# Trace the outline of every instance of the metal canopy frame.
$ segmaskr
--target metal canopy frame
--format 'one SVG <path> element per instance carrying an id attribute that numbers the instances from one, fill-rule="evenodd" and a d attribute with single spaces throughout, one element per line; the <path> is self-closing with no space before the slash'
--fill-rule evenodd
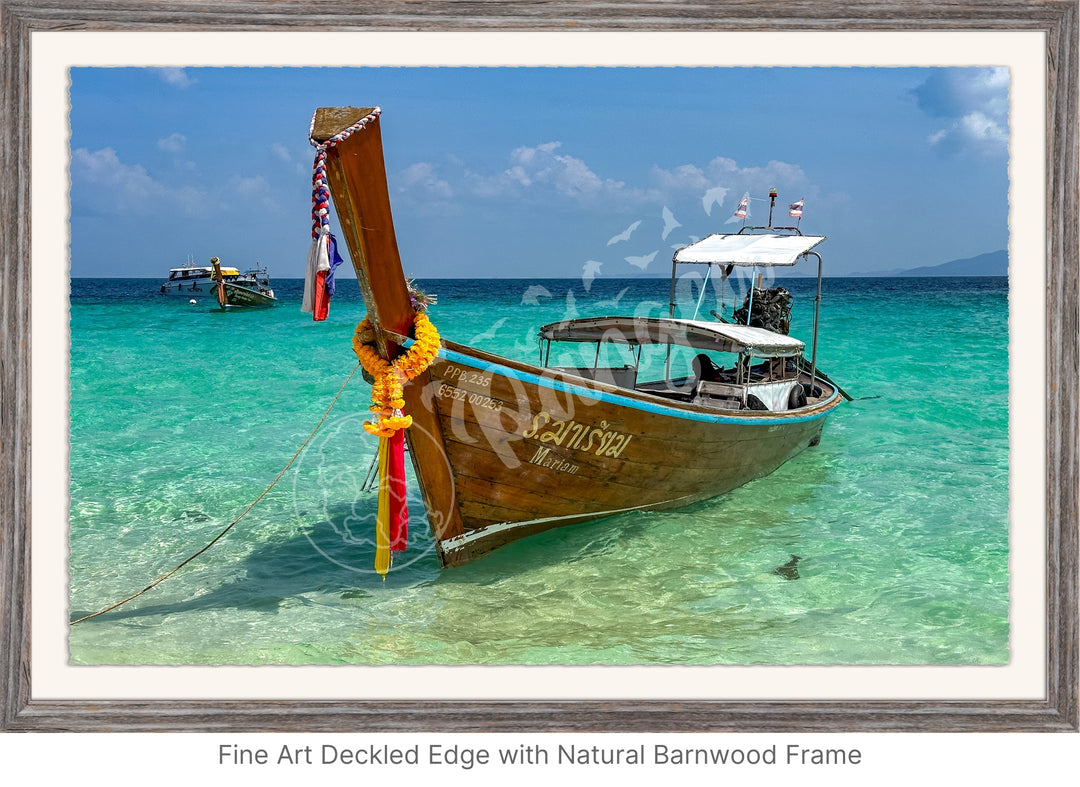
<path id="1" fill-rule="evenodd" d="M 797 236 L 818 239 L 789 263 L 773 263 L 773 264 L 715 260 L 680 260 L 678 255 L 688 247 L 684 247 L 673 254 L 669 301 L 669 316 L 674 319 L 676 305 L 675 294 L 678 265 L 708 265 L 708 271 L 702 284 L 702 297 L 713 265 L 722 268 L 721 287 L 735 267 L 775 267 L 779 266 L 792 267 L 800 260 L 814 256 L 817 260 L 817 279 L 811 345 L 811 391 L 816 387 L 816 362 L 818 346 L 818 331 L 822 291 L 823 259 L 819 252 L 812 249 L 825 240 L 827 236 L 805 236 L 797 227 L 767 227 L 744 227 L 737 233 L 726 234 L 733 237 L 743 235 L 746 230 L 762 230 L 772 233 L 789 230 L 797 235 L 777 236 L 778 237 L 793 237 Z M 748 323 L 752 309 L 755 272 L 751 272 L 750 305 L 747 315 Z"/>

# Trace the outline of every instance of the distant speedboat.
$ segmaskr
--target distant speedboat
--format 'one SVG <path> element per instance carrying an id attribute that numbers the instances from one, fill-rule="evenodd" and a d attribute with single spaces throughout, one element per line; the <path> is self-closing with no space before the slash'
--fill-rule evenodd
<path id="1" fill-rule="evenodd" d="M 196 266 L 190 258 L 185 266 L 170 269 L 168 278 L 160 287 L 161 294 L 168 295 L 182 295 L 189 298 L 191 294 L 210 294 L 215 284 L 213 267 L 209 265 L 203 266 Z M 221 272 L 226 281 L 235 281 L 241 277 L 241 273 L 238 269 L 231 267 L 222 267 Z"/>

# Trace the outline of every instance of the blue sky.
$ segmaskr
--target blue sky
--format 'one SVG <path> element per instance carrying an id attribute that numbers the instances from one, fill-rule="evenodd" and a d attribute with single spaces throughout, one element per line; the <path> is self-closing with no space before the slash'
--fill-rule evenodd
<path id="1" fill-rule="evenodd" d="M 1008 242 L 1008 71 L 990 68 L 77 68 L 71 70 L 71 275 L 165 278 L 168 268 L 214 256 L 242 268 L 260 261 L 275 278 L 302 278 L 310 237 L 310 182 L 313 153 L 306 136 L 316 106 L 379 105 L 395 223 L 406 274 L 417 277 L 579 277 L 586 269 L 606 278 L 669 272 L 673 249 L 712 232 L 735 231 L 731 216 L 744 192 L 751 194 L 752 223 L 766 223 L 770 186 L 780 191 L 774 224 L 787 223 L 787 204 L 804 198 L 803 232 L 829 236 L 821 250 L 831 275 L 931 265 L 1005 248 Z M 634 226 L 626 240 L 611 241 Z"/>

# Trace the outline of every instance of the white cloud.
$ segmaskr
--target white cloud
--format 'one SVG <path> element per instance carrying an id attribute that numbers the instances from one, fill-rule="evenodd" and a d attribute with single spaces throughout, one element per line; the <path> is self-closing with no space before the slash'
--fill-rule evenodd
<path id="1" fill-rule="evenodd" d="M 163 208 L 178 210 L 191 215 L 204 215 L 210 211 L 205 192 L 192 187 L 170 188 L 154 179 L 143 166 L 122 163 L 114 149 L 104 148 L 96 151 L 80 148 L 72 152 L 71 171 L 74 191 L 97 208 L 127 214 L 148 214 Z"/>
<path id="2" fill-rule="evenodd" d="M 642 232 L 667 240 L 677 227 L 683 233 L 708 229 L 707 219 L 726 219 L 719 207 L 724 206 L 727 192 L 761 194 L 774 185 L 785 198 L 813 197 L 817 191 L 799 165 L 773 160 L 762 166 L 744 167 L 731 158 L 716 157 L 704 164 L 684 163 L 666 169 L 655 165 L 639 184 L 604 176 L 579 157 L 565 153 L 560 142 L 554 141 L 532 146 L 521 146 L 509 152 L 504 169 L 484 171 L 457 161 L 415 163 L 390 178 L 394 192 L 433 206 L 438 202 L 443 210 L 470 198 L 483 201 L 512 200 L 525 204 L 566 205 L 607 215 L 618 214 L 645 226 Z M 609 228 L 605 238 L 625 224 Z"/>
<path id="3" fill-rule="evenodd" d="M 989 117 L 981 112 L 972 112 L 962 118 L 959 122 L 964 134 L 972 139 L 984 142 L 1003 144 L 1007 142 L 1008 135 L 1006 129 L 996 120 Z"/>
<path id="4" fill-rule="evenodd" d="M 534 146 L 523 146 L 512 150 L 509 156 L 509 166 L 500 172 L 491 174 L 468 170 L 463 172 L 463 180 L 469 194 L 482 198 L 528 198 L 536 200 L 559 199 L 570 199 L 584 205 L 603 200 L 623 200 L 640 196 L 622 182 L 602 177 L 596 173 L 580 158 L 559 153 L 562 143 L 553 141 Z"/>
<path id="5" fill-rule="evenodd" d="M 1004 151 L 1008 146 L 1008 130 L 1007 123 L 992 118 L 981 112 L 976 111 L 962 116 L 945 127 L 928 136 L 928 141 L 931 145 L 945 149 L 954 150 L 962 147 L 987 153 Z"/>
<path id="6" fill-rule="evenodd" d="M 935 70 L 914 92 L 919 107 L 929 115 L 943 120 L 943 126 L 926 137 L 929 144 L 949 152 L 972 150 L 982 153 L 1000 153 L 1008 148 L 1008 99 L 1010 76 L 1007 68 L 952 68 Z"/>
<path id="7" fill-rule="evenodd" d="M 249 197 L 261 197 L 269 191 L 269 184 L 263 176 L 254 176 L 248 177 L 236 175 L 232 177 L 229 182 L 230 190 L 238 196 Z"/>
<path id="8" fill-rule="evenodd" d="M 183 89 L 195 84 L 196 80 L 188 75 L 184 68 L 160 68 L 156 70 L 160 77 L 166 84 Z"/>
<path id="9" fill-rule="evenodd" d="M 278 202 L 267 179 L 261 175 L 251 176 L 233 175 L 228 182 L 228 192 L 236 198 L 241 198 L 248 204 L 254 204 L 259 206 L 263 212 L 284 212 L 283 208 Z"/>
<path id="10" fill-rule="evenodd" d="M 422 198 L 438 201 L 451 200 L 454 196 L 453 190 L 447 181 L 438 177 L 433 164 L 421 162 L 411 165 L 398 175 L 395 181 L 395 187 L 398 192 L 410 192 L 418 195 Z"/>
<path id="11" fill-rule="evenodd" d="M 158 140 L 157 147 L 165 152 L 174 153 L 179 153 L 183 151 L 186 145 L 186 136 L 177 132 L 165 138 Z"/>
<path id="12" fill-rule="evenodd" d="M 298 160 L 294 157 L 288 146 L 280 143 L 271 143 L 270 150 L 274 157 L 286 164 L 291 166 L 298 175 L 311 175 L 312 163 L 312 159 L 302 157 Z"/>
<path id="13" fill-rule="evenodd" d="M 713 217 L 715 208 L 723 207 L 728 192 L 749 193 L 752 197 L 775 185 L 783 195 L 797 194 L 801 197 L 814 191 L 809 178 L 798 165 L 780 161 L 770 161 L 765 166 L 741 167 L 732 158 L 716 157 L 703 167 L 686 164 L 667 170 L 654 167 L 652 175 L 655 186 L 650 193 L 657 193 L 667 200 L 695 200 L 707 216 Z M 715 217 L 724 218 L 724 211 L 715 210 Z M 760 210 L 752 202 L 751 211 Z"/>
<path id="14" fill-rule="evenodd" d="M 292 163 L 293 159 L 288 147 L 280 143 L 273 143 L 270 147 L 271 150 L 277 158 L 286 163 Z"/>

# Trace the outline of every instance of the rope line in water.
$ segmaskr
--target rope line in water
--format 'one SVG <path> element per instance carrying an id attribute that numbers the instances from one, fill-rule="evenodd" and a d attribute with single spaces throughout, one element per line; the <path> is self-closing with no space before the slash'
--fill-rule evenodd
<path id="1" fill-rule="evenodd" d="M 149 591 L 176 573 L 208 550 L 221 539 L 277 484 L 320 429 L 346 387 L 361 366 L 359 362 L 350 373 L 336 394 L 325 412 L 315 427 L 284 467 L 264 491 L 238 516 L 223 530 L 208 543 L 174 568 L 154 581 L 142 590 L 97 612 L 85 616 L 71 622 L 72 627 L 76 624 L 112 611 Z"/>

